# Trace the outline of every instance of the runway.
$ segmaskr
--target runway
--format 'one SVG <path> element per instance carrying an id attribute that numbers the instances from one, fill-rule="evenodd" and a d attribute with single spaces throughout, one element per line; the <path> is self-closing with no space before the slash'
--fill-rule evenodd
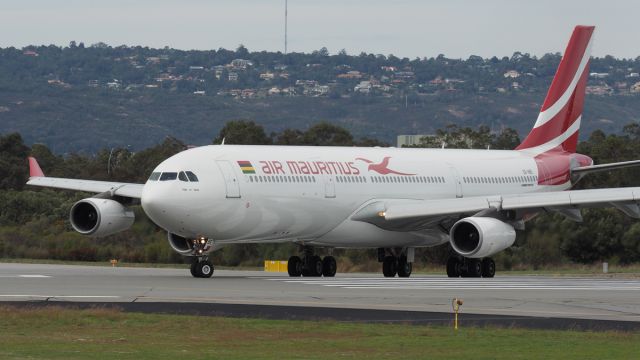
<path id="1" fill-rule="evenodd" d="M 444 276 L 417 275 L 410 278 L 386 278 L 376 274 L 345 274 L 330 278 L 290 278 L 285 274 L 256 271 L 215 271 L 212 279 L 195 279 L 190 276 L 187 269 L 163 269 L 2 263 L 0 267 L 0 301 L 15 302 L 32 302 L 45 301 L 86 303 L 114 303 L 123 305 L 129 303 L 147 303 L 149 308 L 171 309 L 170 302 L 174 308 L 198 307 L 203 311 L 210 309 L 234 309 L 244 314 L 253 307 L 267 313 L 279 306 L 283 313 L 313 314 L 314 318 L 332 318 L 331 314 L 345 313 L 345 309 L 360 309 L 351 311 L 356 320 L 363 320 L 385 313 L 385 318 L 410 320 L 426 314 L 447 314 L 437 318 L 443 321 L 449 318 L 452 298 L 464 299 L 462 314 L 477 314 L 477 319 L 506 317 L 512 319 L 532 317 L 532 321 L 550 318 L 601 320 L 623 322 L 634 328 L 640 328 L 640 278 L 517 276 L 501 276 L 491 279 L 450 279 Z M 144 309 L 144 305 L 135 305 L 140 309 Z"/>

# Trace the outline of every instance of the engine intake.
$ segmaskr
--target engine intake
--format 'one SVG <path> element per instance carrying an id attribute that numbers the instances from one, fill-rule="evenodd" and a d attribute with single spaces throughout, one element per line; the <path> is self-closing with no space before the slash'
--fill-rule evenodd
<path id="1" fill-rule="evenodd" d="M 168 241 L 172 249 L 178 253 L 182 255 L 191 255 L 194 250 L 194 241 L 172 233 L 168 232 L 167 235 Z"/>
<path id="2" fill-rule="evenodd" d="M 81 234 L 94 237 L 102 237 L 117 233 L 126 230 L 131 227 L 135 219 L 134 213 L 115 200 L 95 198 L 88 198 L 79 201 L 74 204 L 70 211 L 70 221 L 73 228 Z"/>
<path id="3" fill-rule="evenodd" d="M 515 242 L 516 234 L 513 226 L 494 218 L 486 217 L 469 217 L 460 220 L 454 224 L 450 231 L 450 242 L 454 250 L 459 254 L 465 257 L 472 258 L 481 258 L 490 256 L 509 247 Z"/>

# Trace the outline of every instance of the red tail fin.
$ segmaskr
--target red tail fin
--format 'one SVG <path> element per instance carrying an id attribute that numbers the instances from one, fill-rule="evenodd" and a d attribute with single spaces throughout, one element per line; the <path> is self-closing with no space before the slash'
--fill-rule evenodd
<path id="1" fill-rule="evenodd" d="M 574 153 L 576 149 L 580 124 L 583 108 L 585 90 L 589 72 L 588 71 L 592 38 L 595 26 L 576 26 L 559 65 L 536 122 L 530 133 L 516 149 L 521 150 L 530 150 L 540 154 L 553 149 Z"/>

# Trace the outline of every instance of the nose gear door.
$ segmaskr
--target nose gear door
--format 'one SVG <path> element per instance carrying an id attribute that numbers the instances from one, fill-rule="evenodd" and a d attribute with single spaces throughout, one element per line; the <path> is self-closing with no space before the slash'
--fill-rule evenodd
<path id="1" fill-rule="evenodd" d="M 241 198 L 239 184 L 238 180 L 233 170 L 232 166 L 230 162 L 225 160 L 218 160 L 216 162 L 222 174 L 225 181 L 226 193 L 226 198 Z"/>

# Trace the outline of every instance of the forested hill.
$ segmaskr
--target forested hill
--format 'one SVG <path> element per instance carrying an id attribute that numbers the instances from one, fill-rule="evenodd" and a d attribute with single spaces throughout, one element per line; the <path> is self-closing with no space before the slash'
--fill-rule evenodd
<path id="1" fill-rule="evenodd" d="M 235 50 L 185 51 L 139 47 L 112 47 L 101 43 L 87 46 L 73 42 L 67 47 L 46 46 L 0 49 L 0 134 L 20 132 L 28 144 L 44 143 L 56 154 L 75 152 L 92 153 L 104 148 L 123 147 L 139 150 L 157 144 L 170 135 L 190 144 L 209 144 L 227 121 L 245 118 L 263 125 L 268 133 L 291 128 L 306 130 L 316 123 L 326 121 L 344 127 L 357 137 L 375 138 L 393 144 L 398 134 L 429 134 L 450 124 L 478 128 L 483 125 L 497 132 L 507 127 L 516 129 L 522 136 L 527 133 L 535 119 L 560 58 L 560 54 L 548 54 L 539 58 L 517 52 L 511 57 L 485 59 L 475 56 L 464 59 L 450 59 L 443 55 L 430 58 L 412 59 L 370 54 L 349 55 L 344 52 L 329 54 L 324 48 L 309 54 L 293 53 L 251 52 L 242 46 Z M 583 139 L 595 129 L 601 129 L 608 133 L 620 132 L 625 124 L 638 121 L 640 112 L 640 58 L 627 59 L 593 58 L 582 130 Z"/>

